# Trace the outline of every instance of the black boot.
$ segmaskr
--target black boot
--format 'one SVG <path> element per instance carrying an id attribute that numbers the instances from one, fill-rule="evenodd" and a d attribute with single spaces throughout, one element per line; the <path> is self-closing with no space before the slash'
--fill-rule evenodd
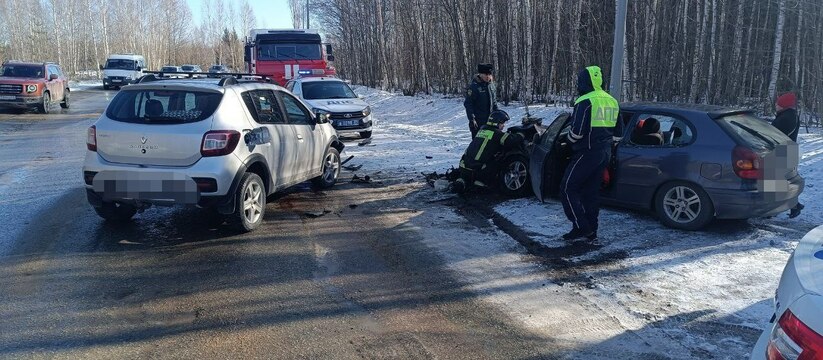
<path id="1" fill-rule="evenodd" d="M 592 232 L 588 233 L 574 227 L 571 231 L 563 235 L 562 238 L 563 240 L 572 242 L 577 241 L 596 239 L 597 237 L 596 233 Z"/>
<path id="2" fill-rule="evenodd" d="M 789 216 L 790 220 L 791 219 L 795 218 L 801 214 L 801 212 L 805 207 L 805 206 L 799 203 L 795 206 L 795 207 L 791 209 Z"/>

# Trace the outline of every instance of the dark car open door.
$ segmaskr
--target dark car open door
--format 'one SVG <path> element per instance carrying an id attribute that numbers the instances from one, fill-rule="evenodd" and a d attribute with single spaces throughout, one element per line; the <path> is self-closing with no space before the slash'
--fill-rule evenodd
<path id="1" fill-rule="evenodd" d="M 556 166 L 553 162 L 555 157 L 553 151 L 558 148 L 556 146 L 558 136 L 567 123 L 570 117 L 570 113 L 563 113 L 555 119 L 541 136 L 539 141 L 535 144 L 530 155 L 530 161 L 529 172 L 531 179 L 532 188 L 537 198 L 542 201 L 551 195 L 550 186 L 558 175 L 562 177 L 562 174 L 554 174 Z"/>

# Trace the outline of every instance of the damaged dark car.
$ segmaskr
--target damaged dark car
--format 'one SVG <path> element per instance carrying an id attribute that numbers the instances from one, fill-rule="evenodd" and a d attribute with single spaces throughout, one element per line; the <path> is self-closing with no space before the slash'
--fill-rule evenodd
<path id="1" fill-rule="evenodd" d="M 607 205 L 654 212 L 664 225 L 682 230 L 700 230 L 715 219 L 744 219 L 774 215 L 788 210 L 795 206 L 804 187 L 804 180 L 797 172 L 799 157 L 797 144 L 766 122 L 756 117 L 750 111 L 712 106 L 650 103 L 622 103 L 620 118 L 626 128 L 623 138 L 614 144 L 611 162 L 603 175 L 600 200 Z M 533 147 L 530 157 L 530 174 L 532 189 L 540 201 L 558 196 L 561 181 L 571 155 L 566 139 L 570 126 L 570 114 L 562 114 L 550 125 Z"/>

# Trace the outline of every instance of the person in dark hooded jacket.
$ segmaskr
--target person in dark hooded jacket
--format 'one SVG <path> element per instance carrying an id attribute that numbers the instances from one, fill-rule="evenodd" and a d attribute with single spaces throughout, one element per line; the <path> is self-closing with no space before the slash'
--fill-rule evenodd
<path id="1" fill-rule="evenodd" d="M 797 102 L 797 98 L 795 94 L 791 92 L 779 96 L 776 103 L 776 108 L 777 112 L 775 120 L 771 124 L 780 130 L 790 138 L 796 142 L 800 126 L 800 122 L 796 108 Z"/>
<path id="2" fill-rule="evenodd" d="M 612 145 L 616 138 L 622 137 L 622 123 L 618 121 L 619 115 L 619 106 L 617 101 L 602 89 L 603 79 L 601 69 L 595 65 L 582 70 L 578 75 L 578 91 L 580 96 L 575 102 L 568 139 L 571 144 L 572 157 L 561 182 L 560 195 L 565 214 L 572 223 L 572 231 L 562 236 L 566 241 L 588 240 L 596 244 L 597 238 L 599 207 L 599 190 L 604 172 L 610 160 Z"/>
<path id="3" fill-rule="evenodd" d="M 800 120 L 796 109 L 797 105 L 797 97 L 795 93 L 789 92 L 778 97 L 776 104 L 776 109 L 777 111 L 776 118 L 771 124 L 785 134 L 794 141 L 796 142 L 800 127 Z M 800 215 L 804 205 L 798 202 L 798 203 L 790 212 L 789 217 L 794 218 Z"/>
<path id="4" fill-rule="evenodd" d="M 472 137 L 475 137 L 480 127 L 487 122 L 492 112 L 498 110 L 496 99 L 496 88 L 494 84 L 494 69 L 492 64 L 479 64 L 477 69 L 478 73 L 474 77 L 467 88 L 464 105 L 469 123 L 469 127 Z"/>

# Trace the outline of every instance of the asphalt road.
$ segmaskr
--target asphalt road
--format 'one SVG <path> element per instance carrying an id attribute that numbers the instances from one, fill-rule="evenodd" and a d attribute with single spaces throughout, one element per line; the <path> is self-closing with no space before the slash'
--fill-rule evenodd
<path id="1" fill-rule="evenodd" d="M 53 114 L 7 113 L 0 114 L 0 155 L 7 159 L 0 167 L 0 179 L 7 185 L 32 190 L 0 201 L 0 205 L 26 204 L 21 213 L 0 212 L 12 235 L 0 255 L 0 358 L 471 358 L 521 359 L 551 357 L 551 340 L 529 332 L 461 287 L 436 255 L 424 245 L 419 232 L 408 223 L 426 209 L 408 198 L 422 189 L 423 184 L 365 185 L 346 183 L 324 192 L 315 192 L 305 185 L 271 199 L 262 228 L 240 236 L 199 209 L 153 208 L 137 216 L 132 224 L 115 226 L 102 222 L 88 206 L 77 166 L 83 160 L 85 129 L 99 115 L 114 92 L 90 91 L 74 93 L 72 110 L 53 109 Z M 42 182 L 50 187 L 14 182 L 25 174 L 62 167 L 65 174 Z M 324 216 L 312 217 L 306 213 L 326 210 Z M 61 143 L 55 136 L 71 139 Z"/>

